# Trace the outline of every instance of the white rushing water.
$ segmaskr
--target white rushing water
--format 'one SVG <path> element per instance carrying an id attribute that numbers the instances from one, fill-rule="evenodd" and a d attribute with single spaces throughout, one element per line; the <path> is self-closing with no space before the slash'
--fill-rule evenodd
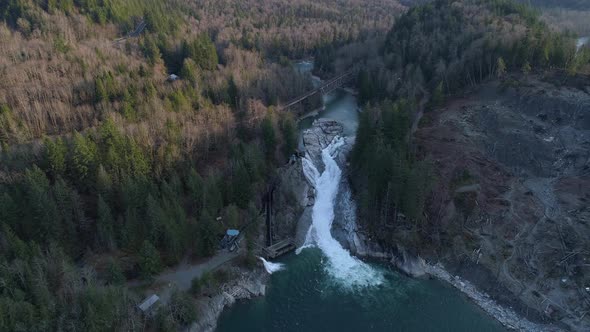
<path id="1" fill-rule="evenodd" d="M 312 222 L 303 247 L 316 246 L 322 250 L 328 261 L 326 267 L 328 273 L 343 285 L 349 287 L 379 285 L 382 281 L 381 274 L 357 258 L 351 255 L 331 234 L 331 227 L 334 220 L 334 209 L 335 201 L 339 188 L 342 172 L 333 157 L 345 143 L 344 139 L 336 137 L 331 144 L 322 151 L 322 160 L 325 167 L 324 173 L 320 173 L 309 157 L 303 159 L 303 169 L 305 175 L 316 190 L 316 197 L 312 212 Z"/>
<path id="2" fill-rule="evenodd" d="M 270 262 L 261 257 L 258 257 L 263 263 L 265 270 L 270 274 L 284 269 L 284 264 L 280 263 L 276 263 Z"/>
<path id="3" fill-rule="evenodd" d="M 582 47 L 590 42 L 590 37 L 582 37 L 577 40 L 577 51 L 579 51 Z"/>

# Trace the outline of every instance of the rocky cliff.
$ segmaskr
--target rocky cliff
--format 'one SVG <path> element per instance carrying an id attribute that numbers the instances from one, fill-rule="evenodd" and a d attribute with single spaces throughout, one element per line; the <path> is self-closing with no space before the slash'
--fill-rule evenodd
<path id="1" fill-rule="evenodd" d="M 214 296 L 201 298 L 197 301 L 198 307 L 199 317 L 198 321 L 191 325 L 188 332 L 213 332 L 217 326 L 217 321 L 223 310 L 232 305 L 238 300 L 249 299 L 260 296 L 264 296 L 266 291 L 266 283 L 269 277 L 263 269 L 257 269 L 254 271 L 245 271 L 234 267 L 235 272 L 238 277 L 221 286 L 220 292 Z"/>
<path id="2" fill-rule="evenodd" d="M 536 77 L 511 77 L 501 82 L 491 82 L 462 98 L 453 99 L 445 108 L 427 113 L 415 137 L 420 153 L 433 162 L 437 180 L 430 201 L 427 224 L 422 226 L 420 247 L 412 248 L 431 260 L 444 262 L 453 274 L 460 274 L 501 302 L 533 320 L 558 323 L 564 328 L 574 330 L 590 330 L 590 316 L 586 314 L 590 309 L 590 183 L 590 89 L 588 82 L 569 87 Z"/>
<path id="3" fill-rule="evenodd" d="M 311 221 L 311 209 L 314 203 L 315 190 L 303 173 L 301 158 L 297 157 L 292 159 L 290 163 L 281 168 L 278 173 L 279 179 L 273 209 L 275 241 L 281 240 L 290 237 L 295 237 L 296 243 L 299 247 L 303 242 Z M 323 170 L 321 159 L 321 151 L 337 136 L 341 135 L 343 131 L 342 125 L 335 121 L 324 119 L 317 119 L 310 128 L 302 132 L 304 154 L 313 160 L 319 167 L 319 172 Z"/>

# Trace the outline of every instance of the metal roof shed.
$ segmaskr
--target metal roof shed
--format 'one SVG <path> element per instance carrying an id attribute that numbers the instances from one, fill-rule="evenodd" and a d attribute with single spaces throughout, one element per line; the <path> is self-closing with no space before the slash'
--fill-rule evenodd
<path id="1" fill-rule="evenodd" d="M 159 299 L 159 297 L 155 294 L 154 294 L 149 297 L 145 299 L 144 300 L 141 304 L 138 305 L 138 307 L 143 313 L 147 313 Z"/>

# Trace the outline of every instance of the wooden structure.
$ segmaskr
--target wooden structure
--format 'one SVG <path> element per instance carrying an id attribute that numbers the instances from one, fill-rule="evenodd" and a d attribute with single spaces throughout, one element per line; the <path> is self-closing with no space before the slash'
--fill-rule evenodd
<path id="1" fill-rule="evenodd" d="M 231 229 L 227 229 L 226 233 L 220 242 L 219 248 L 222 249 L 227 249 L 231 252 L 235 251 L 235 250 L 239 249 L 239 245 L 241 232 L 239 230 Z"/>
<path id="2" fill-rule="evenodd" d="M 273 259 L 289 252 L 296 248 L 294 238 L 288 238 L 275 243 L 274 241 L 276 237 L 274 233 L 275 223 L 274 224 L 273 212 L 274 198 L 273 200 L 274 193 L 280 182 L 280 178 L 276 177 L 270 181 L 267 187 L 266 193 L 263 198 L 264 204 L 263 209 L 261 212 L 265 214 L 266 224 L 266 247 L 262 248 L 265 259 Z"/>
<path id="3" fill-rule="evenodd" d="M 296 249 L 295 243 L 293 238 L 287 238 L 263 249 L 265 255 L 267 259 L 273 259 L 285 254 Z"/>

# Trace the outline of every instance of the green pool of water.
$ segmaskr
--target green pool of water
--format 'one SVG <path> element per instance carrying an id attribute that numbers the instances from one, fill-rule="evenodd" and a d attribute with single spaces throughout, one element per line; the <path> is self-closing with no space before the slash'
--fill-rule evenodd
<path id="1" fill-rule="evenodd" d="M 420 280 L 409 278 L 380 264 L 371 264 L 372 267 L 381 271 L 383 275 L 383 283 L 373 287 L 350 289 L 342 286 L 338 281 L 331 279 L 325 268 L 325 258 L 320 250 L 313 248 L 303 250 L 300 255 L 290 254 L 279 261 L 286 265 L 285 270 L 274 273 L 268 286 L 266 296 L 247 301 L 239 302 L 223 313 L 220 319 L 217 331 L 221 332 L 238 331 L 305 331 L 309 332 L 350 331 L 447 331 L 451 332 L 468 331 L 506 331 L 503 327 L 451 287 L 436 280 Z"/>

